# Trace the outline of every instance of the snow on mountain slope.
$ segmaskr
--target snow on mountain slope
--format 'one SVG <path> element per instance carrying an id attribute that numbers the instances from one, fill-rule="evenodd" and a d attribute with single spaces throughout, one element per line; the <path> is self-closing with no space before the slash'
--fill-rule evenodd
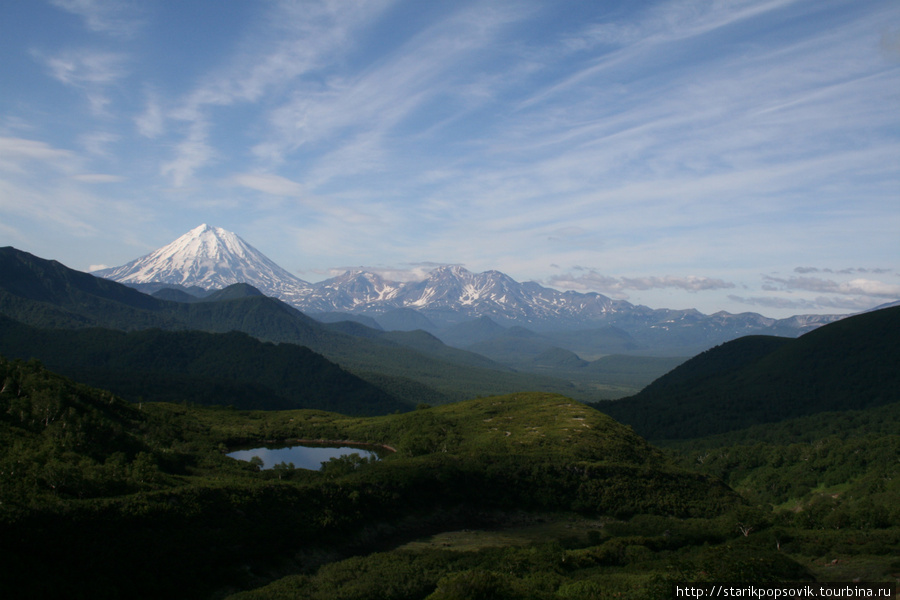
<path id="1" fill-rule="evenodd" d="M 280 267 L 233 233 L 203 224 L 168 245 L 120 267 L 93 272 L 98 276 L 124 283 L 143 284 L 158 282 L 206 288 L 222 288 L 235 283 L 248 283 L 269 296 L 277 297 L 305 312 L 314 313 L 344 312 L 357 314 L 382 315 L 405 309 L 415 310 L 442 327 L 486 316 L 503 325 L 521 325 L 538 330 L 615 326 L 653 346 L 678 338 L 678 343 L 699 346 L 753 333 L 762 333 L 794 336 L 842 317 L 833 315 L 802 315 L 780 320 L 769 319 L 755 313 L 704 315 L 695 310 L 652 309 L 592 292 L 560 291 L 532 282 L 521 283 L 498 271 L 473 273 L 458 265 L 435 268 L 422 281 L 392 282 L 375 273 L 357 270 L 314 284 L 301 280 Z"/>
<path id="2" fill-rule="evenodd" d="M 562 292 L 541 286 L 535 282 L 520 283 L 498 271 L 474 273 L 458 265 L 435 268 L 424 280 L 407 282 L 388 282 L 376 274 L 361 271 L 347 272 L 340 276 L 315 284 L 310 292 L 297 306 L 302 310 L 327 312 L 338 311 L 377 314 L 399 309 L 413 309 L 447 322 L 456 322 L 468 319 L 489 316 L 503 322 L 526 324 L 567 321 L 571 324 L 603 318 L 609 314 L 621 310 L 627 311 L 634 307 L 627 302 L 615 301 L 596 293 Z"/>
<path id="3" fill-rule="evenodd" d="M 147 255 L 118 267 L 96 271 L 94 275 L 126 284 L 160 282 L 185 286 L 198 286 L 204 288 L 222 288 L 235 283 L 248 283 L 269 296 L 277 297 L 290 303 L 298 301 L 311 288 L 310 284 L 296 277 L 276 264 L 235 234 L 223 229 L 203 224 L 183 235 L 171 243 Z"/>

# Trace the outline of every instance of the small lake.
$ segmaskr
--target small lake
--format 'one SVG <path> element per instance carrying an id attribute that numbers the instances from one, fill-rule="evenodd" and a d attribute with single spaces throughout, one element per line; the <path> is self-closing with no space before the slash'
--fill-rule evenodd
<path id="1" fill-rule="evenodd" d="M 378 452 L 357 447 L 343 446 L 299 445 L 280 447 L 264 447 L 232 451 L 226 455 L 237 460 L 250 461 L 255 455 L 263 461 L 262 470 L 272 469 L 276 465 L 283 463 L 292 463 L 297 468 L 312 470 L 320 470 L 323 462 L 327 462 L 331 459 L 356 453 L 362 458 L 367 459 L 371 457 L 379 458 Z"/>

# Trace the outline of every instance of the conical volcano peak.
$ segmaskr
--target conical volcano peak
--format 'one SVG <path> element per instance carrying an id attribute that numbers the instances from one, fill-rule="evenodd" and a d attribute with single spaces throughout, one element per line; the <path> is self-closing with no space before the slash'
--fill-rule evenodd
<path id="1" fill-rule="evenodd" d="M 162 283 L 220 289 L 236 283 L 247 283 L 257 288 L 267 295 L 281 298 L 289 301 L 296 298 L 300 292 L 309 288 L 310 284 L 296 277 L 276 264 L 233 232 L 204 223 L 151 253 L 119 267 L 97 271 L 95 275 L 124 283 Z"/>

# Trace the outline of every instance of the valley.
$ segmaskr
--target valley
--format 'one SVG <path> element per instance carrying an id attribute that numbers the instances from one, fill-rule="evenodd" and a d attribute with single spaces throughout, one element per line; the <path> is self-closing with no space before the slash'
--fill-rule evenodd
<path id="1" fill-rule="evenodd" d="M 889 307 L 820 324 L 798 336 L 742 335 L 714 343 L 708 316 L 684 314 L 665 333 L 635 326 L 635 315 L 565 330 L 503 322 L 499 315 L 428 312 L 401 307 L 374 313 L 306 313 L 246 282 L 221 282 L 221 289 L 199 291 L 189 279 L 147 293 L 10 248 L 0 249 L 0 558 L 3 586 L 29 598 L 392 599 L 506 598 L 548 600 L 673 597 L 674 582 L 888 582 L 900 579 L 900 374 L 900 307 Z M 270 468 L 228 456 L 238 448 L 273 447 L 291 440 L 345 440 L 393 449 L 374 461 L 351 453 L 324 460 L 319 470 L 282 462 Z M 229 273 L 254 274 L 233 264 Z"/>

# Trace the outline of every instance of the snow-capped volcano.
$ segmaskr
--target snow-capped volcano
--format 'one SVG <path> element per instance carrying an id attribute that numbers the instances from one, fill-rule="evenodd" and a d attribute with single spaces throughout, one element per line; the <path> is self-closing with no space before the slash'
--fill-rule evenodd
<path id="1" fill-rule="evenodd" d="M 224 229 L 203 224 L 181 236 L 171 243 L 149 254 L 118 267 L 94 271 L 94 275 L 123 283 L 160 283 L 175 284 L 188 287 L 197 286 L 208 289 L 223 288 L 236 283 L 248 283 L 267 295 L 277 297 L 289 302 L 298 300 L 312 286 L 279 266 L 235 234 Z"/>

